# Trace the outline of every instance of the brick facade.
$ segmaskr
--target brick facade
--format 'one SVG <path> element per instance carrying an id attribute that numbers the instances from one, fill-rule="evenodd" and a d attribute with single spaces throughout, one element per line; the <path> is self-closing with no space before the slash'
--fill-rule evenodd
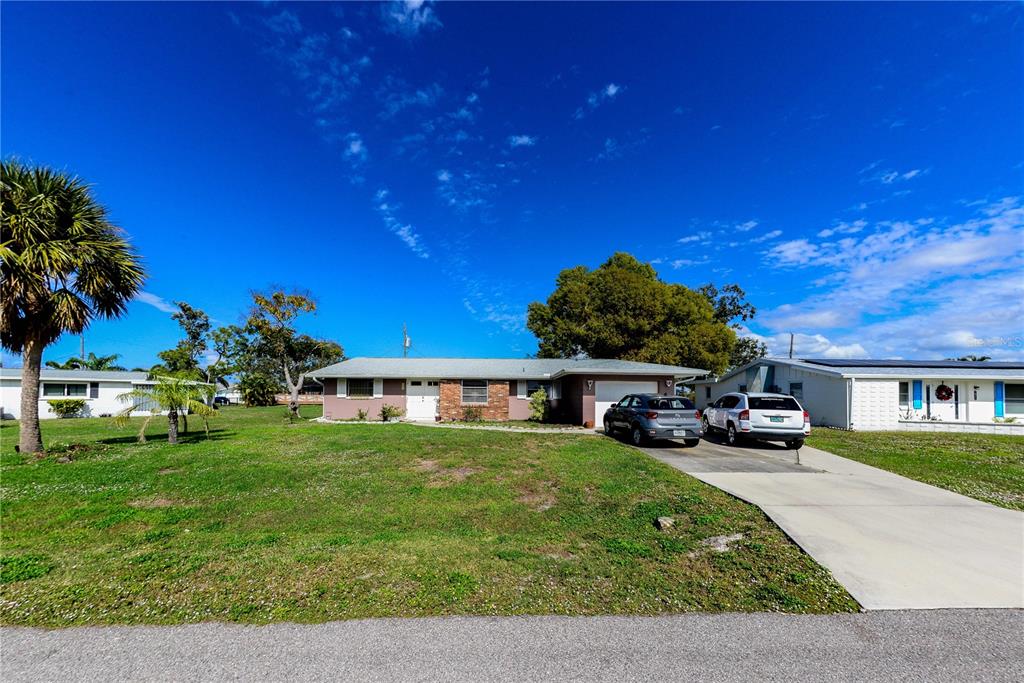
<path id="1" fill-rule="evenodd" d="M 439 410 L 440 420 L 445 421 L 463 420 L 465 407 L 479 407 L 482 412 L 482 419 L 487 420 L 504 421 L 509 419 L 509 381 L 489 381 L 488 388 L 488 404 L 462 404 L 462 385 L 461 380 L 441 380 L 440 385 Z"/>

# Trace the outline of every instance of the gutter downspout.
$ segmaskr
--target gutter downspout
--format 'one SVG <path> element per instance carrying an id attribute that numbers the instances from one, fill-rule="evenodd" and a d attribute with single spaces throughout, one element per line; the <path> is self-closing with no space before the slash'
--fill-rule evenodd
<path id="1" fill-rule="evenodd" d="M 852 410 L 853 405 L 855 377 L 849 378 L 847 401 L 847 429 L 853 430 Z"/>

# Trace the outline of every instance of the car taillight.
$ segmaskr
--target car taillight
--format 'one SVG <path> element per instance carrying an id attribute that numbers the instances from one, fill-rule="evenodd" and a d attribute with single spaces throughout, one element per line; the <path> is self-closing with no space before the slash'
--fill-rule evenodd
<path id="1" fill-rule="evenodd" d="M 696 410 L 698 411 L 695 411 L 695 418 L 699 420 L 702 418 L 702 415 L 700 410 Z"/>
<path id="2" fill-rule="evenodd" d="M 649 411 L 643 414 L 648 419 L 655 419 L 658 417 L 658 413 L 654 411 Z"/>
<path id="3" fill-rule="evenodd" d="M 749 410 L 742 410 L 739 414 L 738 419 L 742 421 L 749 421 L 750 417 L 750 414 Z"/>
<path id="4" fill-rule="evenodd" d="M 803 410 L 803 420 L 805 424 L 809 424 L 810 420 L 809 412 L 805 410 L 804 412 Z"/>

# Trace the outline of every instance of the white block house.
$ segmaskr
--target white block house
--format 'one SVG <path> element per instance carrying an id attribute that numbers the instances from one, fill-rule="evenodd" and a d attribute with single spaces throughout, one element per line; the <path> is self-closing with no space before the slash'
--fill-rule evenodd
<path id="1" fill-rule="evenodd" d="M 790 394 L 796 397 L 810 413 L 812 424 L 858 430 L 898 430 L 1006 433 L 1024 436 L 1024 363 L 1005 362 L 873 360 L 793 359 L 764 358 L 731 371 L 721 377 L 695 381 L 695 403 L 702 409 L 728 392 L 767 391 Z"/>
<path id="2" fill-rule="evenodd" d="M 152 385 L 153 381 L 148 379 L 148 373 L 139 371 L 116 371 L 62 370 L 43 368 L 40 375 L 39 418 L 57 418 L 50 408 L 49 401 L 57 399 L 84 399 L 86 404 L 82 417 L 94 417 L 114 415 L 125 408 L 126 404 L 118 401 L 117 397 L 138 387 Z M 0 409 L 3 419 L 19 419 L 21 406 L 21 368 L 0 368 Z"/>

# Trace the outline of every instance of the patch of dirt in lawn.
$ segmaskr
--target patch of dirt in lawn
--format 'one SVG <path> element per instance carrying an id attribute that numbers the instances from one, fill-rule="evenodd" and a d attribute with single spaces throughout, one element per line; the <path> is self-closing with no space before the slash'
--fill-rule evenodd
<path id="1" fill-rule="evenodd" d="M 469 477 L 480 472 L 485 471 L 480 467 L 461 467 L 457 468 L 446 468 L 433 470 L 434 473 L 427 485 L 433 488 L 443 487 L 463 482 Z"/>
<path id="2" fill-rule="evenodd" d="M 136 508 L 161 508 L 170 507 L 178 503 L 172 499 L 161 497 L 152 497 L 150 498 L 139 499 L 128 502 L 128 506 Z"/>
<path id="3" fill-rule="evenodd" d="M 436 460 L 418 460 L 413 469 L 419 472 L 433 472 L 437 470 L 439 466 Z"/>
<path id="4" fill-rule="evenodd" d="M 548 481 L 535 482 L 529 488 L 523 487 L 519 489 L 521 495 L 517 498 L 517 502 L 521 503 L 538 512 L 542 512 L 551 508 L 557 503 L 557 497 L 556 495 L 557 487 L 554 482 Z"/>
<path id="5" fill-rule="evenodd" d="M 160 475 L 166 475 L 176 473 L 180 471 L 180 469 L 171 467 L 167 467 L 159 470 L 158 473 Z"/>
<path id="6" fill-rule="evenodd" d="M 575 555 L 571 552 L 562 547 L 551 545 L 545 545 L 536 548 L 534 552 L 552 559 L 567 560 L 575 559 Z"/>

